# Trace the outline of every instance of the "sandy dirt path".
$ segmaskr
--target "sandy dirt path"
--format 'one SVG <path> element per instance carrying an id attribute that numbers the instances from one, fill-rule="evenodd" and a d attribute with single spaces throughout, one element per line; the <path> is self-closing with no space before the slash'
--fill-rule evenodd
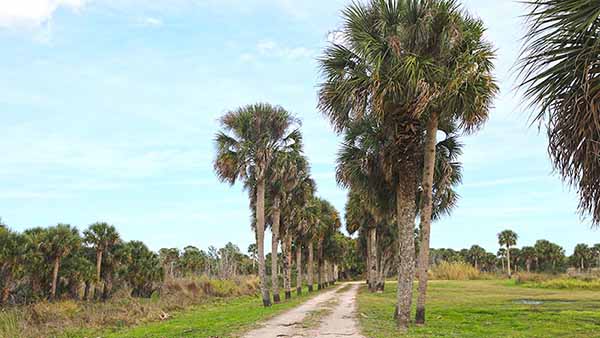
<path id="1" fill-rule="evenodd" d="M 271 319 L 263 324 L 260 328 L 246 333 L 242 338 L 333 338 L 339 337 L 354 338 L 366 338 L 359 333 L 356 315 L 356 296 L 360 283 L 345 284 L 317 296 L 297 307 Z"/>

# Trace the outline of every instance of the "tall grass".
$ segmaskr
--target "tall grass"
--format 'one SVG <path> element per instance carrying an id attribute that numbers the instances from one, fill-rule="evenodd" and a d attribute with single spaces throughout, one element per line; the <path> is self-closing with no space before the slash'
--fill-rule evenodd
<path id="1" fill-rule="evenodd" d="M 591 290 L 600 290 L 600 279 L 594 275 L 590 274 L 564 275 L 557 275 L 534 273 L 519 273 L 515 279 L 515 284 L 530 287 L 550 289 L 568 289 Z"/>
<path id="2" fill-rule="evenodd" d="M 446 262 L 442 262 L 431 269 L 429 273 L 429 278 L 435 280 L 469 280 L 480 279 L 484 276 L 480 271 L 476 269 L 472 266 L 466 263 L 460 262 L 454 262 L 450 263 Z"/>
<path id="3" fill-rule="evenodd" d="M 0 338 L 61 337 L 67 332 L 80 330 L 112 327 L 116 328 L 134 325 L 143 322 L 162 320 L 169 317 L 175 312 L 183 310 L 191 306 L 208 302 L 214 299 L 229 297 L 257 295 L 259 280 L 255 277 L 243 277 L 227 280 L 218 280 L 205 277 L 195 277 L 197 278 L 178 279 L 166 282 L 161 291 L 150 298 L 138 298 L 130 297 L 128 290 L 123 290 L 114 295 L 111 299 L 105 302 L 88 302 L 68 300 L 53 302 L 41 302 L 25 306 L 4 309 L 0 310 Z"/>

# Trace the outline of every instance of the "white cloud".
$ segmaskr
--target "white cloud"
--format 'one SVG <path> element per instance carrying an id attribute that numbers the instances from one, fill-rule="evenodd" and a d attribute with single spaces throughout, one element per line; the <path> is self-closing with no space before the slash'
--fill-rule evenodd
<path id="1" fill-rule="evenodd" d="M 316 55 L 315 51 L 305 47 L 290 47 L 281 45 L 274 41 L 270 40 L 261 40 L 255 45 L 256 52 L 245 53 L 240 56 L 240 59 L 245 62 L 256 61 L 258 55 L 265 57 L 272 57 L 290 60 L 296 60 L 304 58 L 311 58 Z"/>
<path id="2" fill-rule="evenodd" d="M 163 25 L 163 21 L 160 19 L 153 17 L 146 17 L 141 20 L 142 24 L 146 26 L 159 27 Z"/>
<path id="3" fill-rule="evenodd" d="M 77 11 L 85 4 L 86 0 L 4 0 L 0 2 L 0 27 L 38 27 L 47 24 L 51 19 L 56 10 L 62 7 Z"/>

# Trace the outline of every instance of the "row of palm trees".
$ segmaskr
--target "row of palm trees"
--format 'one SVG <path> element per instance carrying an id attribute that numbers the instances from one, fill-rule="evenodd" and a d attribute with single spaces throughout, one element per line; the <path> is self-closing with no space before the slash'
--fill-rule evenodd
<path id="1" fill-rule="evenodd" d="M 372 229 L 369 238 L 375 238 L 376 224 L 396 222 L 396 236 L 398 284 L 396 316 L 399 329 L 408 329 L 412 300 L 412 284 L 417 266 L 419 281 L 416 322 L 423 323 L 425 319 L 425 298 L 427 286 L 430 228 L 432 219 L 450 211 L 458 198 L 452 187 L 460 181 L 460 165 L 457 158 L 460 153 L 459 135 L 477 131 L 487 119 L 488 113 L 498 88 L 492 75 L 494 54 L 493 47 L 484 38 L 485 29 L 481 21 L 470 16 L 454 1 L 388 1 L 374 0 L 366 3 L 353 3 L 341 11 L 344 21 L 337 38 L 325 51 L 320 61 L 324 80 L 319 89 L 319 107 L 329 119 L 336 131 L 343 134 L 345 140 L 338 158 L 338 181 L 360 197 L 359 205 L 366 220 L 347 223 L 353 228 L 352 223 Z M 419 249 L 415 248 L 415 221 L 420 216 Z M 375 249 L 371 248 L 369 273 L 376 271 Z M 440 131 L 445 133 L 444 139 L 438 143 L 437 138 Z"/>
<path id="2" fill-rule="evenodd" d="M 114 226 L 104 223 L 93 223 L 81 234 L 78 229 L 67 224 L 61 224 L 45 228 L 37 227 L 17 232 L 0 223 L 0 285 L 2 289 L 0 304 L 15 303 L 26 303 L 42 299 L 54 300 L 63 294 L 75 299 L 107 299 L 112 294 L 114 282 L 118 278 L 119 286 L 129 286 L 134 296 L 148 296 L 154 289 L 155 283 L 160 282 L 161 268 L 159 256 L 147 248 L 142 242 L 137 241 L 123 242 Z"/>
<path id="3" fill-rule="evenodd" d="M 258 103 L 244 106 L 226 113 L 220 120 L 221 130 L 216 134 L 215 141 L 217 152 L 213 167 L 220 180 L 232 184 L 241 179 L 248 193 L 252 210 L 252 224 L 256 237 L 256 252 L 263 305 L 268 306 L 281 301 L 278 271 L 278 251 L 281 243 L 283 266 L 283 285 L 286 300 L 291 297 L 291 274 L 294 251 L 297 275 L 296 292 L 301 293 L 303 282 L 303 256 L 307 257 L 307 283 L 310 292 L 314 288 L 314 252 L 317 256 L 318 288 L 325 287 L 334 280 L 337 260 L 335 235 L 341 225 L 339 214 L 330 203 L 315 196 L 316 186 L 310 175 L 310 167 L 304 154 L 299 120 L 283 108 L 266 103 Z M 271 228 L 271 290 L 268 283 L 266 272 L 264 233 L 267 227 Z"/>

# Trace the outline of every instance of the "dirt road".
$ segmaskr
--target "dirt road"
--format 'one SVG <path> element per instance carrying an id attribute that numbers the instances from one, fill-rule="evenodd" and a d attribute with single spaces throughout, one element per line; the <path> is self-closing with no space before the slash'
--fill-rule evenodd
<path id="1" fill-rule="evenodd" d="M 245 334 L 242 338 L 277 338 L 282 337 L 298 338 L 302 337 L 309 338 L 334 338 L 338 337 L 353 338 L 366 338 L 360 334 L 356 317 L 356 308 L 355 299 L 359 284 L 352 284 L 348 283 L 323 293 L 297 307 L 267 321 L 259 328 Z"/>

